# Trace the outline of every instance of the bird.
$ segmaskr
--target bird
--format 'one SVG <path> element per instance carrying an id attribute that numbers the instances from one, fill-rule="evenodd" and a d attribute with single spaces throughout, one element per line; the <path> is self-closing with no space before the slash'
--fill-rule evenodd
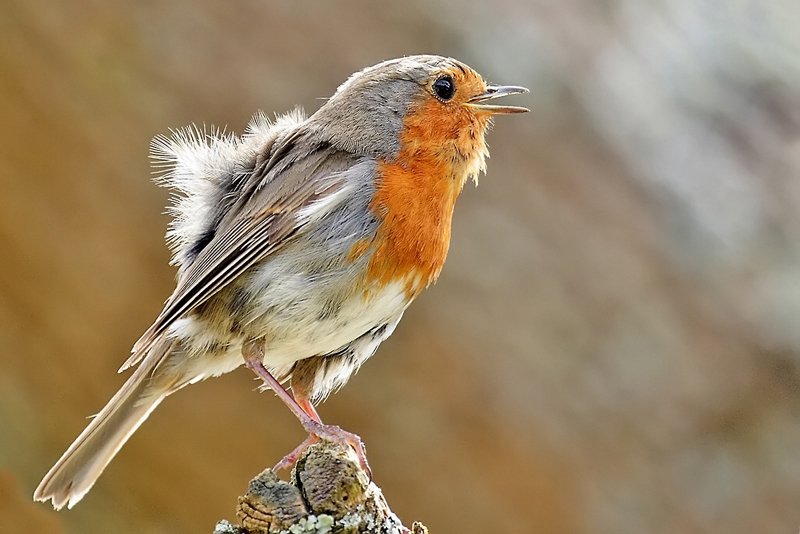
<path id="1" fill-rule="evenodd" d="M 529 92 L 525 87 L 490 85 L 475 70 L 455 59 L 432 55 L 416 55 L 386 61 L 352 74 L 316 112 L 307 117 L 299 107 L 271 121 L 262 111 L 254 116 L 242 136 L 192 126 L 153 138 L 150 151 L 158 182 L 174 191 L 167 238 L 177 270 L 176 287 L 156 319 L 135 344 L 120 372 L 136 367 L 131 376 L 52 467 L 35 491 L 33 499 L 71 508 L 89 491 L 116 453 L 164 398 L 188 385 L 247 366 L 290 408 L 310 436 L 275 466 L 288 469 L 308 446 L 321 439 L 353 447 L 362 467 L 370 472 L 363 444 L 357 435 L 322 422 L 314 406 L 343 385 L 394 330 L 408 306 L 440 273 L 448 251 L 454 204 L 465 183 L 485 172 L 488 153 L 485 136 L 496 115 L 528 112 L 526 108 L 488 103 L 495 98 Z"/>

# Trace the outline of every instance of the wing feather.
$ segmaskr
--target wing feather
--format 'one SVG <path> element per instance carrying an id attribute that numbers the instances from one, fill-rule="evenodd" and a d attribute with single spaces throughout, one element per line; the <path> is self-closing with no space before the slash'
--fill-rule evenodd
<path id="1" fill-rule="evenodd" d="M 137 364 L 160 337 L 178 319 L 207 301 L 227 285 L 257 263 L 262 261 L 303 230 L 312 219 L 304 215 L 311 204 L 323 202 L 344 188 L 345 182 L 341 174 L 357 162 L 355 156 L 334 149 L 327 145 L 310 146 L 299 130 L 288 135 L 274 150 L 271 156 L 258 161 L 249 182 L 229 211 L 221 220 L 214 236 L 192 261 L 181 269 L 176 289 L 167 301 L 164 308 L 154 323 L 134 345 L 132 357 L 125 362 L 120 371 Z"/>

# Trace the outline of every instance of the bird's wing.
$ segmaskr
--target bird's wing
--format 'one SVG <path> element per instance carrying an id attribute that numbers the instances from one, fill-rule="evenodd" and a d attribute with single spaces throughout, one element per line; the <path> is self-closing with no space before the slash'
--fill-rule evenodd
<path id="1" fill-rule="evenodd" d="M 332 148 L 326 144 L 312 144 L 305 137 L 301 129 L 290 135 L 271 151 L 271 156 L 256 165 L 251 178 L 236 201 L 220 222 L 213 236 L 192 261 L 181 270 L 176 289 L 167 301 L 163 310 L 154 323 L 134 345 L 132 356 L 119 371 L 125 370 L 139 362 L 153 344 L 176 320 L 206 301 L 253 265 L 273 253 L 310 223 L 322 215 L 347 194 L 346 172 L 358 162 L 357 157 Z"/>

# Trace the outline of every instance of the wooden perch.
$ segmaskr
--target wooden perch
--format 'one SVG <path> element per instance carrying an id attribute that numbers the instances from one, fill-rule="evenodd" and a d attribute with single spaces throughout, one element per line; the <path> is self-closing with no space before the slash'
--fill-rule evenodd
<path id="1" fill-rule="evenodd" d="M 250 482 L 247 494 L 239 498 L 236 513 L 240 526 L 235 526 L 224 520 L 217 524 L 213 534 L 402 534 L 427 534 L 427 528 L 415 521 L 411 529 L 406 528 L 389 508 L 380 490 L 360 467 L 352 450 L 330 442 L 320 442 L 309 448 L 298 461 L 291 475 L 291 482 L 282 481 L 268 468 Z"/>

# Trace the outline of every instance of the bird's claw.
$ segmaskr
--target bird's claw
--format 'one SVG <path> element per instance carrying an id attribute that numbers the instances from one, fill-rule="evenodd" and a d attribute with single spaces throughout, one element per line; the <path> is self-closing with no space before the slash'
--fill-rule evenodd
<path id="1" fill-rule="evenodd" d="M 355 452 L 362 470 L 366 472 L 371 482 L 372 478 L 372 472 L 367 459 L 365 446 L 360 437 L 354 433 L 348 432 L 335 425 L 327 425 L 313 421 L 308 421 L 306 428 L 309 432 L 309 436 L 296 448 L 290 453 L 285 456 L 272 470 L 275 471 L 282 469 L 290 469 L 310 446 L 321 440 L 337 443 L 345 447 L 352 447 Z"/>

